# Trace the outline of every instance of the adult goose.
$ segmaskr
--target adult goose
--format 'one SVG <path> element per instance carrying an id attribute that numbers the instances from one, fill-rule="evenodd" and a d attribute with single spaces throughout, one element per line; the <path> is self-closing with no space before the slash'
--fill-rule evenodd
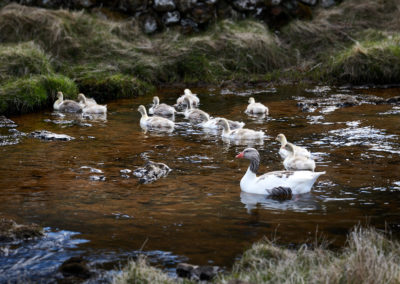
<path id="1" fill-rule="evenodd" d="M 164 131 L 171 131 L 174 129 L 175 123 L 170 120 L 162 117 L 156 116 L 149 117 L 147 114 L 145 107 L 141 104 L 138 108 L 138 110 L 141 114 L 140 125 L 143 129 L 147 130 L 148 129 L 152 129 Z"/>
<path id="2" fill-rule="evenodd" d="M 193 94 L 189 89 L 185 89 L 184 91 L 184 95 L 180 96 L 177 100 L 177 106 L 181 106 L 184 105 L 188 106 L 189 103 L 192 107 L 196 107 L 199 105 L 200 101 L 196 94 Z M 187 97 L 188 101 L 184 101 Z"/>
<path id="3" fill-rule="evenodd" d="M 252 97 L 250 97 L 248 101 L 249 104 L 246 109 L 245 113 L 249 114 L 260 115 L 268 115 L 269 113 L 269 108 L 264 105 L 260 103 L 256 103 L 254 98 Z"/>
<path id="4" fill-rule="evenodd" d="M 241 190 L 248 193 L 270 195 L 283 195 L 290 196 L 293 194 L 302 194 L 310 191 L 317 178 L 326 172 L 298 171 L 275 171 L 267 173 L 257 177 L 256 173 L 259 167 L 260 161 L 260 156 L 257 150 L 253 148 L 246 148 L 243 152 L 239 153 L 235 158 L 244 158 L 250 160 L 250 165 L 240 182 Z"/>
<path id="5" fill-rule="evenodd" d="M 154 115 L 170 117 L 170 116 L 174 116 L 175 112 L 176 112 L 175 108 L 164 103 L 160 104 L 160 101 L 158 96 L 154 96 L 153 99 L 153 105 L 149 110 L 149 114 L 154 114 Z"/>
<path id="6" fill-rule="evenodd" d="M 95 100 L 91 98 L 87 98 L 83 95 L 85 94 L 80 93 L 79 95 L 78 93 L 78 99 L 80 103 L 80 104 L 83 108 L 83 113 L 94 114 L 106 114 L 107 112 L 107 105 L 101 105 L 97 104 Z"/>
<path id="7" fill-rule="evenodd" d="M 184 99 L 186 106 L 186 110 L 185 108 L 184 114 L 185 118 L 190 120 L 191 122 L 196 123 L 202 123 L 202 122 L 210 120 L 210 115 L 205 112 L 199 109 L 193 109 L 191 104 L 188 98 L 186 98 Z"/>
<path id="8" fill-rule="evenodd" d="M 311 158 L 311 153 L 306 149 L 302 147 L 294 145 L 294 144 L 288 142 L 284 134 L 278 134 L 275 140 L 281 143 L 281 146 L 279 150 L 279 154 L 283 160 L 284 159 L 289 155 L 289 151 L 284 147 L 288 144 L 291 144 L 292 146 L 295 150 L 297 155 L 299 156 L 303 156 L 307 158 Z"/>
<path id="9" fill-rule="evenodd" d="M 286 170 L 307 170 L 314 171 L 316 166 L 314 160 L 301 155 L 297 155 L 296 148 L 292 147 L 295 145 L 289 143 L 285 145 L 285 149 L 289 152 L 288 156 L 284 159 L 283 164 Z"/>
<path id="10" fill-rule="evenodd" d="M 225 118 L 220 118 L 218 124 L 218 125 L 222 126 L 223 130 L 222 131 L 222 137 L 225 138 L 232 140 L 256 140 L 263 139 L 264 137 L 264 132 L 262 131 L 257 131 L 245 128 L 241 128 L 233 130 L 231 130 L 231 129 L 228 122 Z"/>
<path id="11" fill-rule="evenodd" d="M 63 112 L 78 113 L 82 112 L 82 108 L 78 102 L 71 100 L 63 100 L 63 94 L 62 92 L 58 92 L 57 95 L 57 99 L 54 103 L 53 106 L 54 110 L 59 110 L 57 111 Z"/>

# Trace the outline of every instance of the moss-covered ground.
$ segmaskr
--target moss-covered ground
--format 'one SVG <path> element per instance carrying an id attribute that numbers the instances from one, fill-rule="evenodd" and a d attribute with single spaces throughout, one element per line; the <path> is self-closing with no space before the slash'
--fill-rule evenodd
<path id="1" fill-rule="evenodd" d="M 400 9 L 396 0 L 377 1 L 349 0 L 329 9 L 315 10 L 312 20 L 295 20 L 277 32 L 269 30 L 265 24 L 249 19 L 236 22 L 225 20 L 211 25 L 207 31 L 185 36 L 175 29 L 151 36 L 144 35 L 134 20 L 107 20 L 81 11 L 53 10 L 10 4 L 0 8 L 0 113 L 22 113 L 50 107 L 55 93 L 60 90 L 73 98 L 79 90 L 103 102 L 114 98 L 129 97 L 150 93 L 158 86 L 177 83 L 192 84 L 202 83 L 219 84 L 226 81 L 243 82 L 267 81 L 280 82 L 297 82 L 305 80 L 319 82 L 361 84 L 399 84 L 400 56 L 399 52 Z"/>

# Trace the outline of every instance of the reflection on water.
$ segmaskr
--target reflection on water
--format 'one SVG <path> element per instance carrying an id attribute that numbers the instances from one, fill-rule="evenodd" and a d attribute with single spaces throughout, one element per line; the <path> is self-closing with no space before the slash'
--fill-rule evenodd
<path id="1" fill-rule="evenodd" d="M 175 117 L 175 128 L 172 133 L 145 132 L 140 128 L 138 106 L 151 104 L 152 96 L 108 103 L 107 118 L 87 117 L 47 112 L 11 117 L 18 126 L 0 127 L 0 188 L 1 216 L 11 218 L 21 223 L 34 222 L 49 228 L 47 237 L 43 240 L 19 245 L 1 244 L 0 266 L 7 279 L 16 279 L 18 272 L 33 280 L 54 274 L 60 263 L 71 256 L 83 255 L 97 271 L 110 271 L 140 251 L 149 254 L 154 262 L 172 270 L 176 263 L 183 260 L 199 265 L 210 264 L 229 267 L 240 254 L 254 242 L 275 232 L 282 243 L 299 243 L 308 240 L 317 229 L 336 245 L 343 244 L 346 232 L 354 225 L 367 220 L 373 225 L 382 228 L 387 224 L 398 237 L 400 225 L 398 216 L 400 181 L 400 127 L 397 106 L 366 104 L 350 107 L 330 109 L 329 103 L 340 94 L 389 98 L 398 94 L 398 89 L 375 90 L 371 89 L 349 90 L 323 86 L 305 88 L 297 87 L 230 89 L 195 89 L 201 101 L 200 108 L 213 116 L 244 122 L 247 128 L 264 131 L 268 136 L 261 143 L 252 145 L 261 153 L 261 166 L 259 174 L 283 168 L 278 152 L 280 145 L 273 138 L 283 132 L 291 143 L 310 149 L 316 157 L 317 171 L 327 171 L 315 184 L 311 193 L 285 201 L 273 200 L 240 192 L 239 181 L 247 170 L 248 162 L 238 161 L 233 157 L 247 146 L 221 140 L 220 132 L 206 131 L 200 126 L 192 124 L 179 115 Z M 140 184 L 132 172 L 148 160 L 165 163 L 173 170 L 167 176 L 149 184 Z M 249 95 L 270 108 L 270 116 L 261 119 L 244 115 Z M 25 134 L 41 129 L 74 137 L 73 141 L 46 141 L 30 138 Z M 297 105 L 298 98 L 310 99 L 315 98 L 326 104 L 312 112 L 303 112 Z M 161 101 L 173 105 L 183 90 L 164 89 L 157 93 Z"/>

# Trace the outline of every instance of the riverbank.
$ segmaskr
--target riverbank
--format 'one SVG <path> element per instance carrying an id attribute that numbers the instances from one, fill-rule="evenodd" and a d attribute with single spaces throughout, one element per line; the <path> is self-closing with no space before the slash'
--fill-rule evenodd
<path id="1" fill-rule="evenodd" d="M 4 63 L 0 69 L 0 114 L 11 114 L 31 112 L 50 107 L 57 91 L 63 91 L 67 98 L 76 98 L 78 91 L 88 94 L 100 102 L 150 93 L 159 86 L 179 83 L 183 85 L 241 83 L 295 83 L 307 81 L 329 84 L 400 84 L 400 60 L 399 9 L 395 0 L 380 2 L 355 0 L 346 1 L 329 9 L 316 9 L 312 20 L 295 20 L 278 31 L 271 31 L 264 23 L 249 19 L 240 21 L 223 20 L 212 25 L 206 31 L 188 35 L 184 35 L 173 29 L 151 36 L 143 34 L 140 28 L 131 21 L 120 21 L 103 19 L 96 15 L 65 10 L 53 10 L 10 4 L 0 9 L 0 59 Z"/>
<path id="2" fill-rule="evenodd" d="M 296 249 L 289 249 L 278 245 L 274 242 L 266 239 L 254 244 L 251 248 L 244 253 L 240 260 L 235 263 L 231 271 L 219 274 L 211 283 L 334 283 L 400 283 L 400 244 L 389 236 L 379 232 L 372 228 L 366 228 L 356 227 L 349 233 L 346 246 L 337 252 L 327 249 L 324 243 L 320 244 L 316 241 L 313 245 L 303 245 Z M 114 278 L 113 283 L 119 284 L 128 283 L 198 283 L 185 279 L 173 279 L 159 269 L 150 266 L 140 257 L 137 261 L 131 261 L 123 270 L 121 274 Z"/>

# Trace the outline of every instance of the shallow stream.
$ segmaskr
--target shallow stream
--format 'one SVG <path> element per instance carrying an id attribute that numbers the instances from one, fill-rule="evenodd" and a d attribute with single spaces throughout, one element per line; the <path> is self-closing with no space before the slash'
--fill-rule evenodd
<path id="1" fill-rule="evenodd" d="M 248 161 L 233 158 L 247 146 L 222 141 L 217 133 L 204 132 L 202 128 L 192 125 L 181 116 L 176 117 L 177 126 L 172 133 L 144 133 L 139 124 L 140 115 L 136 108 L 141 104 L 149 106 L 152 100 L 150 96 L 108 103 L 108 114 L 106 118 L 83 118 L 72 115 L 60 116 L 50 111 L 9 118 L 16 123 L 18 132 L 27 133 L 37 130 L 45 130 L 74 137 L 72 141 L 42 141 L 0 128 L 1 147 L 0 164 L 0 217 L 12 218 L 19 223 L 34 222 L 46 228 L 47 234 L 43 240 L 13 244 L 0 244 L 0 281 L 23 279 L 46 282 L 61 276 L 57 270 L 61 263 L 72 256 L 83 256 L 98 273 L 97 279 L 109 279 L 113 271 L 141 252 L 149 256 L 150 262 L 160 265 L 172 274 L 177 263 L 182 262 L 203 265 L 217 265 L 227 269 L 251 244 L 264 236 L 277 238 L 277 242 L 288 245 L 314 241 L 316 234 L 330 240 L 334 248 L 343 245 L 347 232 L 356 224 L 370 224 L 381 229 L 388 227 L 396 237 L 400 237 L 400 107 L 395 105 L 364 103 L 360 105 L 340 108 L 328 101 L 339 94 L 345 95 L 378 96 L 386 99 L 400 94 L 400 89 L 354 89 L 321 87 L 264 87 L 252 88 L 208 88 L 191 90 L 199 95 L 201 103 L 200 108 L 212 115 L 245 122 L 247 128 L 265 131 L 268 136 L 262 145 L 255 145 L 261 156 L 260 173 L 283 168 L 278 152 L 279 146 L 275 139 L 277 134 L 284 133 L 290 142 L 306 147 L 317 156 L 317 171 L 327 171 L 317 181 L 311 193 L 283 201 L 273 200 L 240 192 L 239 182 L 248 167 Z M 172 170 L 168 176 L 149 184 L 140 184 L 135 176 L 119 172 L 125 169 L 134 170 L 145 163 L 146 159 L 167 164 Z M 270 108 L 270 116 L 263 118 L 248 117 L 244 112 L 250 95 Z M 161 102 L 174 104 L 183 89 L 163 89 L 158 92 Z M 296 104 L 306 99 L 328 99 L 326 105 L 302 111 Z"/>

